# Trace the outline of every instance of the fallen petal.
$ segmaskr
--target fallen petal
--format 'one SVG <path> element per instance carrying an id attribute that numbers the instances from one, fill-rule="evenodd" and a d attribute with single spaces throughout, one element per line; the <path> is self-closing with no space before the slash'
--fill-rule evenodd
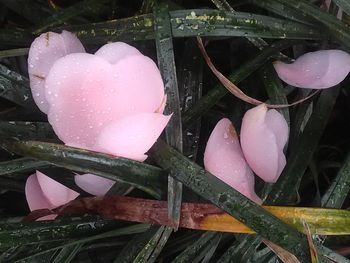
<path id="1" fill-rule="evenodd" d="M 48 112 L 49 106 L 45 97 L 45 80 L 53 64 L 60 58 L 68 54 L 72 53 L 85 52 L 85 50 L 81 43 L 75 35 L 63 30 L 61 34 L 52 32 L 48 32 L 41 35 L 35 39 L 30 48 L 28 58 L 28 70 L 30 81 L 30 85 L 34 99 L 39 109 L 46 113 Z"/>
<path id="2" fill-rule="evenodd" d="M 116 156 L 127 158 L 140 161 L 144 161 L 147 157 L 145 154 L 155 142 L 160 135 L 170 119 L 171 115 L 167 116 L 157 113 L 140 113 L 122 118 L 105 127 L 101 132 L 97 140 L 97 144 L 95 146 L 95 150 L 115 155 Z"/>
<path id="3" fill-rule="evenodd" d="M 75 175 L 74 179 L 77 186 L 78 186 L 83 190 L 86 192 L 96 196 L 104 196 L 111 188 L 115 183 L 115 181 L 104 178 L 96 175 L 90 174 L 84 174 L 82 175 Z"/>
<path id="4" fill-rule="evenodd" d="M 254 190 L 254 177 L 244 158 L 238 139 L 236 132 L 229 119 L 224 118 L 218 122 L 211 134 L 206 147 L 204 155 L 204 163 L 205 169 L 241 193 L 255 202 L 261 204 L 262 202 L 260 198 L 256 194 Z"/>
<path id="5" fill-rule="evenodd" d="M 53 209 L 54 207 L 46 198 L 42 191 L 37 178 L 36 174 L 31 174 L 27 179 L 25 186 L 25 194 L 26 198 L 30 211 L 32 211 L 40 209 L 44 209 L 48 208 L 49 209 Z"/>
<path id="6" fill-rule="evenodd" d="M 73 200 L 79 196 L 79 193 L 76 192 L 72 190 L 58 182 L 54 180 L 42 173 L 38 171 L 36 173 L 37 180 L 41 189 L 42 192 L 46 199 L 52 206 L 53 207 L 57 207 L 65 204 Z"/>
<path id="7" fill-rule="evenodd" d="M 350 70 L 350 55 L 342 50 L 321 50 L 319 51 L 307 53 L 301 56 L 293 63 L 287 64 L 280 61 L 274 62 L 274 66 L 277 73 L 280 78 L 281 79 L 288 84 L 296 87 L 314 89 L 325 89 L 337 85 L 346 78 Z"/>
<path id="8" fill-rule="evenodd" d="M 288 126 L 283 116 L 275 110 L 267 110 L 266 104 L 262 104 L 246 112 L 243 118 L 241 130 L 241 144 L 243 152 L 248 164 L 255 173 L 265 181 L 271 183 L 276 182 L 282 171 L 286 163 L 285 156 L 283 152 L 283 149 L 288 138 Z"/>
<path id="9" fill-rule="evenodd" d="M 37 219 L 36 221 L 48 221 L 56 219 L 58 215 L 56 214 L 49 214 L 51 215 L 44 216 Z"/>

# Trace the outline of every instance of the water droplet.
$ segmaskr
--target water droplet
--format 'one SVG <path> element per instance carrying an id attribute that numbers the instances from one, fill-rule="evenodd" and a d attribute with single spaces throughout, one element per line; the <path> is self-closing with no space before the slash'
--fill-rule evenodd
<path id="1" fill-rule="evenodd" d="M 224 139 L 227 139 L 228 137 L 228 135 L 226 131 L 224 134 Z"/>

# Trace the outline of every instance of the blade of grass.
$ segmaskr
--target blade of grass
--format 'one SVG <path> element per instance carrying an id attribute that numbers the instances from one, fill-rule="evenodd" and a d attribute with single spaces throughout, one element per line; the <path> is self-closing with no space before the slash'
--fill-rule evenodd
<path id="1" fill-rule="evenodd" d="M 301 260 L 309 258 L 305 236 L 301 234 L 291 227 L 284 224 L 278 219 L 256 204 L 212 175 L 201 168 L 197 164 L 193 163 L 175 150 L 160 140 L 152 147 L 152 155 L 156 162 L 165 170 L 174 170 L 178 172 L 174 175 L 179 180 L 195 192 L 230 214 L 254 230 L 260 235 L 293 253 Z"/>
<path id="2" fill-rule="evenodd" d="M 214 245 L 219 241 L 221 237 L 221 233 L 210 232 L 206 232 L 192 245 L 190 246 L 186 249 L 173 260 L 172 263 L 179 263 L 194 262 L 192 263 L 200 262 L 205 256 L 213 245 Z"/>
<path id="3" fill-rule="evenodd" d="M 77 218 L 73 218 L 67 219 L 68 218 L 57 219 L 54 221 L 43 221 L 27 223 L 16 223 L 4 222 L 0 223 L 0 247 L 8 247 L 39 243 L 43 243 L 48 241 L 63 240 L 74 238 L 78 238 L 99 233 L 110 230 L 118 226 L 118 222 L 89 217 L 81 219 Z"/>
<path id="4" fill-rule="evenodd" d="M 249 60 L 237 70 L 228 76 L 229 80 L 234 83 L 237 84 L 246 78 L 256 70 L 264 64 L 273 56 L 281 50 L 291 46 L 297 42 L 291 41 L 280 41 L 273 44 L 265 49 L 258 55 L 252 59 Z M 199 102 L 190 109 L 186 111 L 183 117 L 183 123 L 184 127 L 191 125 L 194 121 L 205 113 L 213 106 L 223 97 L 229 93 L 220 82 L 204 96 L 202 98 Z"/>
<path id="5" fill-rule="evenodd" d="M 57 255 L 53 260 L 52 263 L 67 263 L 71 262 L 80 250 L 84 244 L 84 242 L 80 242 L 80 243 L 73 245 L 68 245 L 61 249 Z"/>
<path id="6" fill-rule="evenodd" d="M 341 208 L 344 203 L 344 202 L 350 191 L 350 155 L 349 153 L 343 165 L 338 172 L 336 177 L 332 182 L 332 183 L 325 193 L 322 197 L 321 202 L 322 207 L 337 208 Z"/>
<path id="7" fill-rule="evenodd" d="M 0 64 L 0 96 L 21 106 L 31 109 L 36 109 L 36 106 L 33 100 L 31 92 L 29 87 L 29 83 L 27 79 L 19 74 L 15 72 L 10 70 L 6 67 Z"/>
<path id="8" fill-rule="evenodd" d="M 33 41 L 34 37 L 32 34 L 25 30 L 21 29 L 0 29 L 0 43 L 5 46 L 6 45 L 11 45 L 11 47 L 29 46 L 32 41 Z"/>
<path id="9" fill-rule="evenodd" d="M 51 28 L 60 25 L 64 23 L 72 18 L 74 18 L 83 14 L 97 14 L 102 8 L 104 3 L 109 0 L 85 0 L 74 4 L 68 7 L 57 12 L 43 21 L 40 21 L 40 24 L 36 28 L 33 33 L 35 34 L 39 34 L 46 31 Z"/>
<path id="10" fill-rule="evenodd" d="M 180 100 L 176 72 L 172 38 L 172 34 L 168 9 L 166 6 L 158 6 L 154 9 L 155 23 L 155 33 L 156 37 L 155 39 L 157 51 L 158 64 L 161 72 L 165 88 L 165 93 L 167 97 L 167 104 L 165 110 L 165 114 L 173 114 L 166 128 L 166 139 L 168 143 L 182 153 L 183 148 L 182 133 L 182 126 L 180 104 Z M 182 184 L 176 180 L 170 172 L 168 180 L 168 206 L 169 217 L 172 221 L 176 231 L 179 225 L 182 194 Z"/>
<path id="11" fill-rule="evenodd" d="M 120 236 L 127 235 L 137 234 L 142 233 L 148 229 L 150 225 L 136 224 L 138 225 L 133 225 L 124 227 L 95 235 L 86 237 L 87 236 L 74 240 L 74 239 L 69 241 L 65 244 L 53 247 L 33 255 L 29 255 L 26 257 L 19 259 L 18 259 L 14 262 L 21 262 L 24 260 L 28 260 L 33 259 L 38 256 L 42 255 L 46 253 L 54 251 L 58 249 L 65 248 L 67 245 L 72 246 L 82 243 L 85 243 L 101 239 Z"/>
<path id="12" fill-rule="evenodd" d="M 333 0 L 333 2 L 337 4 L 343 11 L 349 15 L 350 15 L 350 3 L 348 1 L 344 0 Z"/>
<path id="13" fill-rule="evenodd" d="M 9 143 L 8 141 L 2 143 L 2 146 L 11 152 L 40 160 L 49 162 L 55 165 L 76 171 L 95 174 L 109 179 L 129 184 L 148 193 L 156 198 L 160 198 L 164 193 L 164 188 L 162 180 L 162 170 L 156 167 L 120 157 L 114 157 L 109 155 L 66 146 L 57 144 L 31 141 L 24 141 Z"/>
<path id="14" fill-rule="evenodd" d="M 275 0 L 273 1 L 278 2 L 295 9 L 300 12 L 304 13 L 308 16 L 311 17 L 324 26 L 328 30 L 329 34 L 333 36 L 336 40 L 347 48 L 347 50 L 350 50 L 350 29 L 346 25 L 330 14 L 322 10 L 316 6 L 307 1 L 301 0 Z"/>
<path id="15" fill-rule="evenodd" d="M 13 173 L 20 172 L 28 170 L 36 169 L 42 167 L 46 167 L 50 164 L 44 161 L 40 161 L 30 158 L 23 157 L 25 158 L 20 158 L 8 161 L 0 162 L 0 176 L 6 175 L 7 177 L 11 177 L 12 172 Z"/>
<path id="16" fill-rule="evenodd" d="M 259 1 L 257 0 L 250 0 L 253 4 L 273 13 L 279 15 L 277 16 L 282 16 L 290 20 L 298 22 L 309 25 L 313 25 L 315 21 L 313 20 L 308 16 L 304 13 L 297 11 L 296 10 L 292 8 L 276 2 L 272 0 Z"/>
<path id="17" fill-rule="evenodd" d="M 29 48 L 16 48 L 18 49 L 1 50 L 0 53 L 0 58 L 6 58 L 10 57 L 23 56 L 28 54 L 29 50 Z"/>

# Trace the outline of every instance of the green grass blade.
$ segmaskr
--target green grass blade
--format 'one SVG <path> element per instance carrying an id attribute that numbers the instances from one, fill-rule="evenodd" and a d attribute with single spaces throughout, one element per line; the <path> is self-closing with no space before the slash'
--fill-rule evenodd
<path id="1" fill-rule="evenodd" d="M 30 33 L 25 30 L 19 29 L 0 29 L 0 43 L 3 45 L 10 45 L 14 47 L 29 46 L 35 37 Z"/>
<path id="2" fill-rule="evenodd" d="M 61 145 L 49 143 L 30 141 L 22 142 L 5 143 L 1 144 L 10 151 L 22 155 L 40 160 L 49 162 L 55 165 L 83 173 L 91 173 L 113 180 L 129 184 L 148 193 L 153 196 L 159 199 L 164 193 L 164 188 L 162 180 L 162 170 L 156 167 L 135 161 L 119 157 L 113 157 L 109 155 Z"/>
<path id="3" fill-rule="evenodd" d="M 173 114 L 166 128 L 166 139 L 168 143 L 182 153 L 183 148 L 182 133 L 182 126 L 180 104 L 180 100 L 176 73 L 175 62 L 172 39 L 172 34 L 169 15 L 167 7 L 163 6 L 155 7 L 154 17 L 155 15 L 155 33 L 156 37 L 155 41 L 156 43 L 158 63 L 162 76 L 165 88 L 165 93 L 167 97 L 167 104 L 165 110 L 165 114 Z M 179 224 L 182 195 L 182 184 L 173 178 L 171 173 L 168 179 L 168 208 L 169 218 L 171 218 L 176 230 Z"/>
<path id="4" fill-rule="evenodd" d="M 263 50 L 260 54 L 249 60 L 237 70 L 228 76 L 231 82 L 237 84 L 246 78 L 256 70 L 263 65 L 272 57 L 282 50 L 296 43 L 297 42 L 285 40 L 287 41 L 279 41 L 275 43 Z M 212 107 L 223 97 L 229 92 L 220 83 L 212 89 L 195 105 L 184 114 L 183 119 L 184 127 L 190 125 L 197 119 L 208 111 Z"/>
<path id="5" fill-rule="evenodd" d="M 26 122 L 0 121 L 0 136 L 3 138 L 9 138 L 17 140 L 38 140 L 53 141 L 57 142 L 58 140 L 49 123 L 45 122 Z"/>
<path id="6" fill-rule="evenodd" d="M 321 203 L 322 207 L 337 208 L 341 208 L 344 203 L 344 202 L 350 191 L 350 155 L 349 153 L 343 165 L 339 171 L 336 177 L 333 181 L 331 185 L 327 190 L 325 194 L 322 196 Z"/>
<path id="7" fill-rule="evenodd" d="M 97 234 L 103 232 L 116 228 L 118 225 L 117 221 L 105 220 L 91 217 L 82 219 L 76 218 L 67 218 L 57 219 L 54 221 L 42 221 L 27 223 L 16 223 L 4 222 L 0 223 L 0 247 L 8 247 L 32 244 L 58 240 L 65 240 L 75 238 L 80 238 L 89 235 Z"/>
<path id="8" fill-rule="evenodd" d="M 345 0 L 333 0 L 333 2 L 337 4 L 343 11 L 349 15 L 350 15 L 350 5 L 349 1 Z"/>
<path id="9" fill-rule="evenodd" d="M 307 1 L 303 0 L 273 0 L 295 9 L 300 12 L 302 12 L 311 17 L 317 21 L 325 27 L 328 31 L 337 41 L 343 45 L 350 51 L 350 30 L 348 26 L 340 21 L 335 17 Z"/>
<path id="10" fill-rule="evenodd" d="M 304 13 L 297 11 L 294 9 L 290 7 L 284 5 L 280 3 L 276 3 L 275 1 L 271 0 L 257 1 L 259 0 L 251 0 L 251 2 L 255 5 L 267 10 L 279 16 L 283 16 L 287 19 L 305 24 L 309 25 L 313 25 L 314 21 Z"/>
<path id="11" fill-rule="evenodd" d="M 0 96 L 21 106 L 31 109 L 35 109 L 37 108 L 33 100 L 31 92 L 29 87 L 29 83 L 28 79 L 0 64 Z"/>
<path id="12" fill-rule="evenodd" d="M 52 262 L 53 263 L 68 263 L 72 262 L 72 261 L 76 255 L 80 250 L 84 244 L 84 242 L 79 243 L 74 245 L 68 245 L 61 249 L 57 255 Z"/>
<path id="13" fill-rule="evenodd" d="M 306 260 L 309 256 L 305 236 L 295 230 L 291 227 L 284 224 L 278 219 L 270 214 L 260 206 L 256 204 L 203 169 L 163 142 L 159 140 L 152 149 L 152 156 L 161 167 L 166 170 L 174 170 L 178 172 L 173 175 L 185 185 L 204 198 L 208 200 L 251 228 L 255 230 L 258 234 L 284 248 L 294 254 L 299 258 Z"/>
<path id="14" fill-rule="evenodd" d="M 35 169 L 42 167 L 46 167 L 50 165 L 48 162 L 33 159 L 24 157 L 25 158 L 20 158 L 8 161 L 0 162 L 0 176 L 6 175 L 7 177 L 11 177 L 12 172 L 13 173 L 25 171 Z"/>
<path id="15" fill-rule="evenodd" d="M 18 49 L 1 50 L 0 53 L 0 58 L 6 58 L 10 57 L 23 56 L 28 54 L 29 50 L 29 48 L 16 48 Z"/>
<path id="16" fill-rule="evenodd" d="M 84 14 L 96 14 L 102 9 L 103 5 L 108 0 L 84 0 L 70 6 L 57 12 L 51 16 L 40 22 L 40 23 L 34 31 L 33 34 L 39 34 L 48 30 L 49 29 L 62 24 L 71 19 Z"/>
<path id="17" fill-rule="evenodd" d="M 326 126 L 339 92 L 339 87 L 334 87 L 334 88 L 322 91 L 314 110 L 298 141 L 293 143 L 298 145 L 294 152 L 291 153 L 287 161 L 287 164 L 282 173 L 278 181 L 274 184 L 273 189 L 266 201 L 269 204 L 274 204 L 285 203 L 294 199 L 296 191 L 292 191 L 296 185 L 298 181 L 303 175 L 306 170 Z"/>
<path id="18" fill-rule="evenodd" d="M 217 244 L 220 239 L 222 234 L 221 233 L 211 232 L 206 232 L 194 243 L 186 249 L 173 260 L 172 263 L 201 262 L 201 261 L 206 255 L 213 245 Z"/>

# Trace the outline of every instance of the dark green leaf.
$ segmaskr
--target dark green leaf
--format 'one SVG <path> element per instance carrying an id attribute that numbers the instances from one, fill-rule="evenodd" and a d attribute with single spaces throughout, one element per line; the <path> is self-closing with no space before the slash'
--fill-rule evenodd
<path id="1" fill-rule="evenodd" d="M 114 157 L 109 155 L 61 145 L 49 143 L 30 141 L 23 142 L 3 143 L 3 147 L 12 152 L 22 155 L 40 160 L 49 162 L 55 165 L 84 173 L 91 173 L 113 180 L 129 184 L 144 191 L 157 198 L 161 198 L 164 193 L 164 188 L 162 180 L 162 171 L 156 167 L 120 157 Z"/>
<path id="2" fill-rule="evenodd" d="M 0 162 L 0 175 L 7 175 L 7 177 L 11 177 L 11 173 L 21 172 L 24 171 L 29 170 L 36 169 L 40 167 L 44 167 L 49 166 L 49 163 L 48 163 L 44 161 L 40 161 L 30 158 L 25 158 L 27 157 L 23 158 L 20 158 L 8 161 L 2 162 Z"/>

